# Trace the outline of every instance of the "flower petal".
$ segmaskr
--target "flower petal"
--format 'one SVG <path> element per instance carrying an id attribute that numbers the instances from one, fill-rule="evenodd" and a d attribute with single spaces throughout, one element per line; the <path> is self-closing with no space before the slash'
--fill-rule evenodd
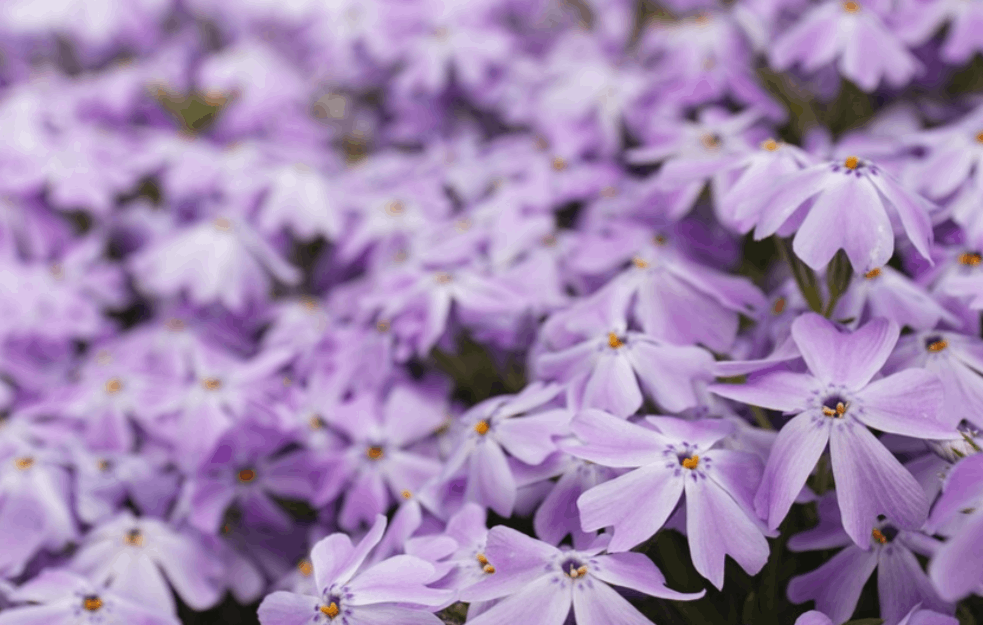
<path id="1" fill-rule="evenodd" d="M 778 370 L 757 375 L 751 374 L 744 384 L 713 384 L 708 387 L 709 391 L 722 397 L 747 404 L 787 412 L 800 411 L 805 409 L 810 398 L 822 389 L 820 382 L 812 375 Z"/>
<path id="2" fill-rule="evenodd" d="M 277 591 L 265 597 L 258 609 L 258 617 L 261 625 L 307 625 L 318 606 L 319 602 L 317 598 L 284 591 Z"/>
<path id="3" fill-rule="evenodd" d="M 577 625 L 651 625 L 651 621 L 643 615 L 625 599 L 614 590 L 605 584 L 601 583 L 584 583 L 574 584 L 573 593 L 573 607 Z"/>
<path id="4" fill-rule="evenodd" d="M 784 426 L 773 444 L 755 500 L 755 507 L 759 516 L 766 519 L 769 529 L 776 529 L 785 517 L 819 459 L 829 439 L 829 421 L 808 412 L 796 416 Z"/>
<path id="5" fill-rule="evenodd" d="M 602 411 L 589 409 L 579 412 L 572 422 L 571 428 L 576 436 L 586 443 L 578 446 L 564 446 L 564 450 L 574 456 L 609 467 L 636 467 L 662 461 L 663 453 L 670 441 L 660 434 Z"/>
<path id="6" fill-rule="evenodd" d="M 549 577 L 539 573 L 539 577 L 529 583 L 517 593 L 504 599 L 475 618 L 469 618 L 468 625 L 500 625 L 504 623 L 535 623 L 539 625 L 563 625 L 570 611 L 572 602 L 569 589 L 554 584 Z"/>
<path id="7" fill-rule="evenodd" d="M 917 368 L 902 371 L 871 383 L 857 395 L 863 400 L 863 412 L 856 417 L 873 428 L 886 432 L 922 439 L 946 439 L 959 438 L 955 428 L 946 426 L 938 420 L 939 411 L 943 404 L 943 385 L 936 375 L 926 370 Z"/>
<path id="8" fill-rule="evenodd" d="M 881 548 L 879 556 L 878 571 L 878 592 L 880 604 L 881 617 L 888 623 L 897 623 L 917 604 L 926 609 L 948 612 L 952 608 L 944 603 L 934 589 L 931 582 L 912 552 L 900 545 L 894 544 L 889 548 Z"/>
<path id="9" fill-rule="evenodd" d="M 897 342 L 900 331 L 896 323 L 885 319 L 874 319 L 852 333 L 843 331 L 820 315 L 806 312 L 792 323 L 791 333 L 810 370 L 824 383 L 841 384 L 852 390 L 862 389 L 883 366 Z"/>
<path id="10" fill-rule="evenodd" d="M 634 413 L 642 405 L 643 397 L 633 369 L 627 357 L 621 354 L 603 352 L 598 358 L 585 386 L 583 398 L 583 406 L 606 410 L 620 417 L 626 417 Z"/>
<path id="11" fill-rule="evenodd" d="M 983 509 L 978 509 L 967 517 L 961 525 L 958 534 L 945 543 L 936 553 L 929 565 L 929 575 L 941 598 L 947 601 L 957 601 L 972 593 L 977 591 L 983 581 L 983 522 Z"/>
<path id="12" fill-rule="evenodd" d="M 625 551 L 648 539 L 660 529 L 677 504 L 683 491 L 683 482 L 673 475 L 673 470 L 662 464 L 655 464 L 640 468 L 588 490 L 578 500 L 582 526 L 585 531 L 592 531 L 606 527 L 614 527 L 614 535 L 607 549 L 612 552 Z"/>
<path id="13" fill-rule="evenodd" d="M 625 552 L 598 556 L 596 559 L 599 565 L 591 571 L 594 576 L 609 584 L 638 591 L 650 596 L 664 599 L 679 600 L 685 601 L 698 599 L 704 595 L 706 591 L 700 591 L 696 593 L 685 593 L 672 590 L 666 587 L 665 577 L 648 556 L 635 552 Z"/>
<path id="14" fill-rule="evenodd" d="M 869 550 L 872 530 L 879 514 L 883 514 L 896 526 L 905 529 L 918 529 L 927 518 L 928 501 L 919 483 L 866 427 L 858 421 L 846 420 L 833 426 L 830 438 L 830 453 L 844 529 L 857 545 Z"/>
<path id="15" fill-rule="evenodd" d="M 821 612 L 827 614 L 833 623 L 839 625 L 848 620 L 855 610 L 864 586 L 877 567 L 877 555 L 863 550 L 851 544 L 817 569 L 809 573 L 792 578 L 788 585 L 787 594 L 790 601 L 797 604 L 814 599 L 816 609 Z"/>
<path id="16" fill-rule="evenodd" d="M 508 461 L 502 449 L 495 440 L 485 439 L 477 445 L 470 461 L 468 476 L 467 491 L 465 495 L 466 500 L 480 503 L 489 507 L 503 517 L 511 517 L 517 496 L 517 487 L 515 479 L 509 467 Z"/>

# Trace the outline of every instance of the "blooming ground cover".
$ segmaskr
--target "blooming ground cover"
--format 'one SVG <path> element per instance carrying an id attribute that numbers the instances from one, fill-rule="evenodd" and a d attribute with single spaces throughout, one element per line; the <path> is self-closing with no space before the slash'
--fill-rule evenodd
<path id="1" fill-rule="evenodd" d="M 983 2 L 976 0 L 170 0 L 4 0 L 0 19 L 0 625 L 160 625 L 230 623 L 273 625 L 843 625 L 975 625 L 983 614 L 983 195 Z"/>

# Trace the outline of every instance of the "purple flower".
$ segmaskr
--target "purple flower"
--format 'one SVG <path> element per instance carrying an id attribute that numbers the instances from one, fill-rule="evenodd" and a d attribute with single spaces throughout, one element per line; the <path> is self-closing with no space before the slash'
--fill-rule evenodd
<path id="1" fill-rule="evenodd" d="M 368 534 L 355 546 L 346 534 L 333 534 L 321 540 L 312 548 L 311 559 L 317 594 L 311 596 L 279 591 L 267 596 L 259 607 L 259 618 L 262 625 L 292 625 L 302 623 L 320 624 L 335 623 L 342 625 L 374 625 L 382 623 L 397 625 L 439 625 L 442 621 L 430 613 L 435 607 L 448 604 L 453 596 L 453 592 L 426 587 L 434 576 L 434 567 L 422 559 L 407 555 L 396 556 L 364 568 L 363 564 L 370 552 L 380 541 L 386 526 L 386 518 L 379 514 Z"/>
<path id="2" fill-rule="evenodd" d="M 787 546 L 793 551 L 806 551 L 844 547 L 836 555 L 814 571 L 793 578 L 788 585 L 788 598 L 797 604 L 814 599 L 816 608 L 825 613 L 837 625 L 849 620 L 855 609 L 864 586 L 876 569 L 881 616 L 889 625 L 898 623 L 917 605 L 941 612 L 952 612 L 952 607 L 939 597 L 917 559 L 915 554 L 929 556 L 937 549 L 938 543 L 924 534 L 898 529 L 887 520 L 879 522 L 873 530 L 866 550 L 854 544 L 842 528 L 838 507 L 832 494 L 819 501 L 820 522 L 817 527 L 791 537 Z"/>
<path id="3" fill-rule="evenodd" d="M 766 207 L 752 211 L 761 213 L 754 234 L 756 240 L 776 233 L 785 237 L 795 232 L 793 251 L 806 264 L 816 270 L 824 268 L 840 248 L 844 249 L 855 271 L 863 273 L 885 266 L 893 253 L 895 228 L 902 229 L 923 258 L 929 258 L 929 246 L 933 240 L 927 200 L 907 191 L 893 178 L 869 161 L 851 155 L 842 161 L 821 163 L 784 176 L 775 182 L 776 191 L 759 199 Z"/>
<path id="4" fill-rule="evenodd" d="M 761 462 L 754 454 L 713 448 L 716 444 L 733 431 L 733 426 L 725 420 L 700 420 L 691 422 L 671 417 L 647 417 L 646 421 L 654 430 L 625 421 L 596 410 L 580 412 L 572 423 L 573 432 L 584 442 L 582 446 L 568 445 L 564 448 L 570 454 L 605 466 L 634 469 L 625 474 L 586 491 L 577 501 L 585 532 L 613 526 L 614 534 L 608 547 L 610 551 L 625 551 L 650 538 L 663 526 L 685 492 L 686 498 L 686 526 L 694 567 L 719 589 L 724 585 L 724 559 L 728 554 L 752 575 L 761 570 L 768 558 L 769 548 L 760 522 L 753 513 L 752 497 L 761 475 Z"/>
<path id="5" fill-rule="evenodd" d="M 192 532 L 175 529 L 161 520 L 149 518 L 136 518 L 128 512 L 124 512 L 92 529 L 84 538 L 80 547 L 71 560 L 69 568 L 152 610 L 174 615 L 176 607 L 168 581 L 186 605 L 196 610 L 205 610 L 216 604 L 221 596 L 224 570 L 214 553 Z"/>
<path id="6" fill-rule="evenodd" d="M 472 625 L 506 625 L 519 622 L 546 625 L 563 625 L 572 609 L 576 622 L 582 625 L 648 625 L 649 621 L 609 585 L 627 588 L 658 598 L 678 600 L 692 600 L 700 598 L 705 593 L 680 593 L 665 587 L 665 578 L 648 557 L 639 553 L 622 553 L 601 555 L 601 548 L 578 551 L 560 549 L 503 526 L 497 526 L 489 531 L 485 556 L 490 566 L 484 580 L 461 592 L 461 599 L 468 602 L 501 599 L 498 603 L 467 622 Z"/>
<path id="7" fill-rule="evenodd" d="M 137 599 L 93 583 L 89 580 L 66 570 L 46 569 L 38 576 L 18 588 L 10 594 L 10 599 L 18 603 L 28 603 L 29 605 L 5 609 L 0 615 L 0 625 L 28 625 L 36 623 L 71 623 L 79 625 L 180 625 L 180 620 L 174 615 L 142 603 Z"/>
<path id="8" fill-rule="evenodd" d="M 239 423 L 218 440 L 210 455 L 191 479 L 186 483 L 189 520 L 192 525 L 206 533 L 218 532 L 226 508 L 234 504 L 240 508 L 245 523 L 263 525 L 285 532 L 289 531 L 292 525 L 290 517 L 271 497 L 276 496 L 287 499 L 304 500 L 310 498 L 313 489 L 318 480 L 317 467 L 306 453 L 299 452 L 276 454 L 292 441 L 277 429 L 252 422 L 248 419 Z"/>
<path id="9" fill-rule="evenodd" d="M 939 53 L 940 58 L 950 64 L 960 65 L 970 60 L 974 53 L 983 51 L 983 38 L 980 33 L 979 25 L 983 19 L 983 10 L 975 3 L 967 3 L 956 0 L 928 0 L 904 2 L 892 28 L 904 42 L 912 46 L 920 46 L 930 40 L 947 23 L 947 34 Z"/>
<path id="10" fill-rule="evenodd" d="M 958 327 L 959 321 L 927 292 L 916 283 L 900 272 L 888 266 L 874 269 L 855 277 L 846 293 L 842 296 L 835 309 L 834 319 L 854 319 L 856 324 L 877 317 L 890 319 L 902 327 L 907 326 L 915 330 L 928 330 L 936 327 L 942 321 Z"/>
<path id="11" fill-rule="evenodd" d="M 770 58 L 771 66 L 778 70 L 786 70 L 796 63 L 806 72 L 812 73 L 836 61 L 840 73 L 866 91 L 873 91 L 882 80 L 892 87 L 899 88 L 907 85 L 921 68 L 917 60 L 885 25 L 881 17 L 888 9 L 886 3 L 876 1 L 864 2 L 832 0 L 811 8 L 794 26 L 783 33 L 772 44 Z"/>
<path id="12" fill-rule="evenodd" d="M 500 396 L 484 401 L 462 415 L 455 423 L 460 425 L 453 451 L 444 464 L 442 478 L 450 478 L 466 465 L 467 485 L 465 499 L 489 507 L 504 518 L 512 515 L 517 495 L 516 481 L 509 466 L 507 454 L 527 464 L 538 465 L 557 449 L 552 437 L 565 435 L 571 413 L 555 400 L 564 389 L 559 385 L 534 382 L 516 396 Z"/>
<path id="13" fill-rule="evenodd" d="M 976 454 L 960 461 L 949 473 L 944 483 L 942 493 L 933 508 L 926 527 L 927 531 L 944 533 L 951 536 L 934 556 L 929 565 L 929 575 L 942 598 L 949 601 L 956 601 L 971 593 L 980 594 L 983 590 L 983 555 L 979 548 L 983 540 L 983 454 Z"/>
<path id="14" fill-rule="evenodd" d="M 916 529 L 925 521 L 929 503 L 916 480 L 867 428 L 921 438 L 948 439 L 954 432 L 937 419 L 943 398 L 943 386 L 935 375 L 922 369 L 908 369 L 879 380 L 871 381 L 887 360 L 899 337 L 899 327 L 893 322 L 877 318 L 849 334 L 818 315 L 809 312 L 792 323 L 792 336 L 810 372 L 771 371 L 751 378 L 743 385 L 714 384 L 709 390 L 724 397 L 796 415 L 781 430 L 770 455 L 755 501 L 756 510 L 774 530 L 782 521 L 828 443 L 844 526 L 848 535 L 863 549 L 869 549 L 869 539 L 878 515 L 884 514 L 901 529 Z"/>
<path id="15" fill-rule="evenodd" d="M 628 293 L 609 287 L 569 308 L 550 317 L 539 333 L 539 343 L 530 354 L 530 368 L 540 379 L 567 382 L 575 406 L 599 408 L 625 418 L 639 409 L 643 402 L 642 388 L 667 412 L 677 412 L 697 405 L 695 386 L 710 379 L 711 354 L 700 348 L 667 344 L 649 335 L 629 330 L 626 315 Z"/>
<path id="16" fill-rule="evenodd" d="M 944 405 L 938 416 L 947 424 L 954 426 L 964 419 L 979 427 L 983 426 L 983 342 L 971 336 L 945 331 L 930 330 L 904 336 L 899 341 L 897 347 L 885 367 L 885 372 L 891 373 L 913 367 L 921 367 L 938 375 L 944 390 Z"/>
<path id="17" fill-rule="evenodd" d="M 559 545 L 566 536 L 570 535 L 574 548 L 587 547 L 596 537 L 596 532 L 585 532 L 582 528 L 577 502 L 583 493 L 617 476 L 617 470 L 571 456 L 563 453 L 563 465 L 556 471 L 558 478 L 537 508 L 533 520 L 533 524 L 537 537 L 550 544 Z"/>

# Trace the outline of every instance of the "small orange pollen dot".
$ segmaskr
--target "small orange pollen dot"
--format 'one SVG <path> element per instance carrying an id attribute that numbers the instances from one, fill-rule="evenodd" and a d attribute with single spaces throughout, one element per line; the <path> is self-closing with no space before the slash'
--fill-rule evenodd
<path id="1" fill-rule="evenodd" d="M 661 246 L 665 245 L 669 239 L 663 234 L 658 234 L 653 237 L 653 241 L 656 245 Z"/>
<path id="2" fill-rule="evenodd" d="M 770 138 L 761 143 L 761 148 L 767 151 L 776 151 L 779 147 L 779 143 L 773 139 Z"/>
<path id="3" fill-rule="evenodd" d="M 982 143 L 983 143 L 983 131 L 981 131 L 975 137 L 977 142 Z"/>
<path id="4" fill-rule="evenodd" d="M 387 332 L 390 328 L 390 323 L 385 320 L 381 320 L 376 323 L 376 327 L 377 331 L 383 333 Z"/>
<path id="5" fill-rule="evenodd" d="M 961 264 L 974 267 L 980 265 L 983 260 L 983 255 L 975 252 L 962 253 L 958 258 L 958 262 Z"/>
<path id="6" fill-rule="evenodd" d="M 602 197 L 610 198 L 618 195 L 618 189 L 613 186 L 607 186 L 602 188 L 600 193 Z"/>
<path id="7" fill-rule="evenodd" d="M 617 349 L 623 346 L 624 344 L 623 342 L 615 333 L 611 332 L 608 337 L 608 345 L 613 349 Z"/>
<path id="8" fill-rule="evenodd" d="M 475 432 L 482 436 L 486 434 L 490 430 L 490 425 L 487 420 L 480 420 L 474 427 Z"/>
<path id="9" fill-rule="evenodd" d="M 103 602 L 98 596 L 94 595 L 90 595 L 83 598 L 83 608 L 87 611 L 94 612 L 100 610 L 103 606 Z"/>
<path id="10" fill-rule="evenodd" d="M 335 602 L 331 602 L 327 605 L 320 606 L 320 611 L 327 616 L 333 620 L 340 612 L 339 608 Z"/>
<path id="11" fill-rule="evenodd" d="M 886 544 L 888 541 L 885 535 L 878 529 L 874 528 L 872 531 L 872 536 L 878 543 L 882 544 Z"/>
<path id="12" fill-rule="evenodd" d="M 372 446 L 367 449 L 366 454 L 369 459 L 373 460 L 377 460 L 383 457 L 384 453 L 382 447 L 378 446 Z"/>
<path id="13" fill-rule="evenodd" d="M 843 9 L 848 13 L 854 13 L 859 12 L 861 8 L 860 4 L 852 0 L 849 0 L 843 3 Z"/>
<path id="14" fill-rule="evenodd" d="M 849 405 L 848 403 L 838 402 L 835 408 L 836 409 L 825 406 L 822 407 L 822 411 L 825 416 L 838 418 L 842 418 L 846 412 Z"/>
<path id="15" fill-rule="evenodd" d="M 639 257 L 635 257 L 631 260 L 635 266 L 642 269 L 649 267 L 649 263 L 643 259 Z"/>
<path id="16" fill-rule="evenodd" d="M 398 215 L 404 212 L 405 207 L 403 203 L 397 199 L 386 204 L 385 210 L 388 214 L 393 215 Z"/>
<path id="17" fill-rule="evenodd" d="M 222 385 L 222 383 L 220 379 L 212 377 L 202 378 L 201 383 L 202 387 L 206 390 L 213 391 L 220 389 Z"/>
<path id="18" fill-rule="evenodd" d="M 475 555 L 477 560 L 480 564 L 485 565 L 489 563 L 489 562 L 486 556 L 483 553 L 479 553 Z"/>
<path id="19" fill-rule="evenodd" d="M 883 271 L 879 268 L 874 268 L 864 274 L 864 277 L 869 280 L 874 279 L 880 276 Z"/>
<path id="20" fill-rule="evenodd" d="M 564 170 L 567 166 L 566 160 L 559 156 L 554 156 L 551 162 L 552 169 L 559 172 Z"/>
<path id="21" fill-rule="evenodd" d="M 927 346 L 927 350 L 931 352 L 936 353 L 940 352 L 946 349 L 948 345 L 947 340 L 941 339 L 931 343 Z"/>
<path id="22" fill-rule="evenodd" d="M 845 159 L 844 163 L 845 167 L 851 170 L 856 169 L 859 164 L 859 158 L 855 156 L 850 156 Z M 847 4 L 853 4 L 852 2 Z"/>
<path id="23" fill-rule="evenodd" d="M 408 500 L 412 498 L 412 493 L 408 490 L 405 489 L 401 491 L 401 495 L 404 499 Z"/>
<path id="24" fill-rule="evenodd" d="M 452 277 L 450 273 L 444 272 L 439 272 L 435 274 L 434 278 L 438 284 L 446 284 L 452 282 Z"/>
<path id="25" fill-rule="evenodd" d="M 313 571 L 312 563 L 307 559 L 301 561 L 298 565 L 298 569 L 301 574 L 305 577 L 309 577 L 312 575 Z"/>
<path id="26" fill-rule="evenodd" d="M 239 481 L 243 483 L 248 483 L 255 479 L 256 474 L 255 470 L 251 469 L 243 469 L 239 471 L 237 476 Z"/>
<path id="27" fill-rule="evenodd" d="M 711 133 L 706 133 L 700 136 L 700 141 L 704 147 L 709 150 L 715 150 L 719 147 L 721 142 L 719 136 Z"/>
<path id="28" fill-rule="evenodd" d="M 692 470 L 697 468 L 699 464 L 699 456 L 697 455 L 690 456 L 692 457 L 684 458 L 681 462 L 681 464 L 684 468 Z"/>
<path id="29" fill-rule="evenodd" d="M 313 430 L 319 430 L 325 428 L 325 422 L 321 415 L 315 414 L 309 418 L 308 423 L 309 427 Z"/>
<path id="30" fill-rule="evenodd" d="M 22 457 L 14 459 L 14 465 L 17 469 L 22 470 L 26 470 L 32 467 L 35 461 L 32 457 Z"/>
<path id="31" fill-rule="evenodd" d="M 124 535 L 123 542 L 128 545 L 135 546 L 142 546 L 144 542 L 142 531 L 138 527 L 130 530 Z"/>
<path id="32" fill-rule="evenodd" d="M 230 230 L 232 226 L 232 222 L 228 218 L 224 217 L 218 217 L 213 220 L 213 226 L 217 229 L 222 231 L 226 231 Z"/>
<path id="33" fill-rule="evenodd" d="M 783 297 L 777 298 L 772 307 L 772 313 L 776 315 L 781 314 L 784 310 L 787 304 L 787 300 Z"/>
<path id="34" fill-rule="evenodd" d="M 482 569 L 485 573 L 490 574 L 495 573 L 496 570 L 494 566 L 490 564 L 485 564 Z"/>

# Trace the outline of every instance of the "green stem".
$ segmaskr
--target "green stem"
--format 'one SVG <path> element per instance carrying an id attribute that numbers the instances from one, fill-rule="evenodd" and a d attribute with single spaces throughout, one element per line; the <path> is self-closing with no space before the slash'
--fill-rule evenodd
<path id="1" fill-rule="evenodd" d="M 761 428 L 768 430 L 773 430 L 775 429 L 765 413 L 760 407 L 751 405 L 750 408 L 755 421 Z"/>
<path id="2" fill-rule="evenodd" d="M 820 313 L 823 309 L 821 296 L 815 274 L 810 268 L 802 263 L 788 248 L 788 243 L 776 235 L 775 239 L 777 248 L 783 260 L 789 267 L 799 289 L 810 308 L 815 312 Z"/>

